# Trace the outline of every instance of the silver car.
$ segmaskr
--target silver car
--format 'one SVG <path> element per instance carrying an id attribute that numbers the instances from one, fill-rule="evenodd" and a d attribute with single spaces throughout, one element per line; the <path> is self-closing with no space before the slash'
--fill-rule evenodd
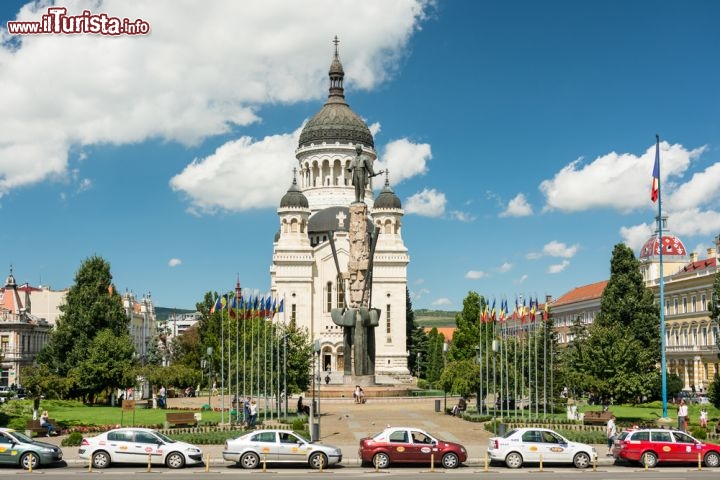
<path id="1" fill-rule="evenodd" d="M 224 460 L 234 462 L 247 469 L 256 468 L 264 462 L 269 463 L 306 463 L 312 468 L 317 469 L 337 464 L 342 460 L 341 448 L 310 442 L 301 436 L 289 430 L 267 429 L 269 430 L 257 430 L 237 438 L 228 440 L 225 444 L 223 455 Z"/>

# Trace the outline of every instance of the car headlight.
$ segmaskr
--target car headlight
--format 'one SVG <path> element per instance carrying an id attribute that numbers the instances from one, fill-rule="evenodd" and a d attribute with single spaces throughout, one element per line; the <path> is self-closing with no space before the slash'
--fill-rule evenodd
<path id="1" fill-rule="evenodd" d="M 188 448 L 187 451 L 188 453 L 193 454 L 201 453 L 201 450 L 198 448 Z"/>

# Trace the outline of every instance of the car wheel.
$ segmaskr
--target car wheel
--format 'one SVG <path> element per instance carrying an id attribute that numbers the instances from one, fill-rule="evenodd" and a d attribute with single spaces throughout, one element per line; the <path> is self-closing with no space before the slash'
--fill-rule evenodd
<path id="1" fill-rule="evenodd" d="M 656 466 L 658 462 L 658 458 L 656 454 L 648 451 L 648 452 L 643 453 L 641 457 L 641 462 L 643 466 L 647 466 L 648 468 L 652 468 Z"/>
<path id="2" fill-rule="evenodd" d="M 720 464 L 720 454 L 718 454 L 718 452 L 711 451 L 706 454 L 704 458 L 704 463 L 706 467 L 712 467 L 710 468 L 718 467 Z"/>
<path id="3" fill-rule="evenodd" d="M 457 468 L 460 462 L 458 456 L 454 453 L 451 452 L 446 454 L 442 458 L 442 463 L 443 467 L 448 469 Z"/>
<path id="4" fill-rule="evenodd" d="M 102 469 L 107 468 L 111 464 L 111 460 L 110 456 L 107 452 L 103 451 L 96 451 L 92 456 L 91 462 L 93 467 L 98 469 Z"/>
<path id="5" fill-rule="evenodd" d="M 252 469 L 257 468 L 259 462 L 259 458 L 257 454 L 253 452 L 245 452 L 241 457 L 239 462 L 242 467 L 246 469 Z"/>
<path id="6" fill-rule="evenodd" d="M 591 462 L 590 456 L 584 452 L 579 452 L 574 456 L 573 461 L 574 466 L 579 469 L 584 469 L 590 466 Z"/>
<path id="7" fill-rule="evenodd" d="M 506 466 L 510 468 L 520 468 L 523 464 L 523 459 L 520 453 L 516 452 L 512 452 L 506 456 L 505 461 Z"/>
<path id="8" fill-rule="evenodd" d="M 309 458 L 309 464 L 311 468 L 318 469 L 322 466 L 323 468 L 327 467 L 328 463 L 327 456 L 320 452 L 314 452 Z"/>
<path id="9" fill-rule="evenodd" d="M 20 463 L 23 468 L 27 470 L 31 468 L 34 469 L 39 466 L 40 460 L 38 456 L 35 453 L 29 452 L 24 454 L 21 458 Z"/>
<path id="10" fill-rule="evenodd" d="M 179 452 L 171 452 L 166 458 L 166 464 L 169 468 L 174 469 L 179 469 L 185 467 L 185 458 L 183 454 Z"/>
<path id="11" fill-rule="evenodd" d="M 379 452 L 374 455 L 373 460 L 373 465 L 378 468 L 381 469 L 387 468 L 390 464 L 390 459 L 387 453 L 383 452 Z"/>

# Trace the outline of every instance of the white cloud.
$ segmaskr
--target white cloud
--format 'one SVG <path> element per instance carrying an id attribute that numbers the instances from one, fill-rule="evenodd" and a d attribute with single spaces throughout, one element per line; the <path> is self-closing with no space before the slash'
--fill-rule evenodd
<path id="1" fill-rule="evenodd" d="M 706 235 L 704 236 L 716 235 L 720 228 L 720 211 L 710 210 L 701 210 L 698 208 L 689 208 L 678 211 L 672 211 L 668 210 L 668 222 L 671 232 L 681 237 L 683 236 Z"/>
<path id="2" fill-rule="evenodd" d="M 539 252 L 528 252 L 530 253 L 526 254 L 526 259 L 530 260 L 534 260 L 539 259 L 543 257 L 543 254 Z"/>
<path id="3" fill-rule="evenodd" d="M 673 209 L 682 210 L 709 204 L 717 204 L 717 199 L 720 198 L 720 188 L 717 187 L 720 183 L 720 162 L 712 165 L 703 171 L 695 173 L 690 180 L 680 186 L 672 193 L 667 201 L 667 205 Z"/>
<path id="4" fill-rule="evenodd" d="M 389 169 L 390 180 L 393 185 L 398 184 L 404 180 L 419 175 L 423 175 L 428 171 L 427 163 L 432 157 L 431 148 L 429 144 L 416 144 L 411 142 L 405 138 L 392 141 L 385 146 L 384 151 L 378 160 L 376 170 L 383 169 Z"/>
<path id="5" fill-rule="evenodd" d="M 168 261 L 168 266 L 170 267 L 174 267 L 178 266 L 182 264 L 182 262 L 180 259 L 176 258 L 173 258 Z"/>
<path id="6" fill-rule="evenodd" d="M 505 273 L 511 270 L 513 266 L 511 263 L 507 262 L 504 262 L 498 269 L 498 271 L 502 273 Z"/>
<path id="7" fill-rule="evenodd" d="M 488 275 L 485 272 L 481 271 L 474 270 L 470 270 L 465 274 L 465 278 L 468 279 L 475 280 L 484 278 Z"/>
<path id="8" fill-rule="evenodd" d="M 637 253 L 652 234 L 654 230 L 650 225 L 643 223 L 643 224 L 627 227 L 622 227 L 619 232 L 625 244 L 630 248 Z"/>
<path id="9" fill-rule="evenodd" d="M 476 217 L 473 215 L 469 213 L 455 210 L 449 212 L 451 218 L 467 223 L 474 221 Z"/>
<path id="10" fill-rule="evenodd" d="M 531 205 L 527 201 L 523 193 L 520 193 L 509 202 L 506 209 L 500 213 L 500 217 L 518 217 L 529 216 L 533 213 Z"/>
<path id="11" fill-rule="evenodd" d="M 561 272 L 565 270 L 570 264 L 569 260 L 564 260 L 559 264 L 550 265 L 547 270 L 548 275 L 549 274 L 556 274 Z"/>
<path id="12" fill-rule="evenodd" d="M 446 198 L 444 194 L 433 189 L 424 189 L 424 190 L 409 197 L 403 203 L 405 212 L 409 214 L 414 214 L 431 217 L 440 217 L 445 213 Z"/>
<path id="13" fill-rule="evenodd" d="M 412 290 L 410 294 L 412 299 L 414 300 L 418 300 L 422 298 L 423 298 L 431 292 L 427 289 L 425 288 L 421 288 L 417 290 Z"/>
<path id="14" fill-rule="evenodd" d="M 650 187 L 655 154 L 654 143 L 640 156 L 628 153 L 620 154 L 612 152 L 597 158 L 589 164 L 583 164 L 581 158 L 572 162 L 559 171 L 552 179 L 543 181 L 539 188 L 546 198 L 545 211 L 556 210 L 567 212 L 583 211 L 594 208 L 612 208 L 625 213 L 637 208 L 647 208 L 650 204 Z M 705 146 L 692 150 L 687 150 L 681 145 L 661 142 L 661 181 L 666 190 L 671 192 L 674 188 L 673 183 L 667 179 L 681 177 L 689 167 L 690 163 L 706 150 Z M 686 199 L 691 196 L 685 194 L 682 198 Z M 697 180 L 705 185 L 706 180 Z"/>
<path id="15" fill-rule="evenodd" d="M 528 279 L 528 275 L 527 274 L 523 274 L 523 275 L 515 280 L 514 281 L 513 283 L 516 285 L 520 285 L 522 284 Z"/>
<path id="16" fill-rule="evenodd" d="M 218 210 L 240 211 L 249 209 L 276 206 L 292 182 L 292 169 L 296 164 L 293 153 L 302 127 L 292 133 L 268 136 L 258 141 L 245 137 L 223 144 L 213 154 L 201 159 L 196 159 L 181 172 L 170 180 L 172 190 L 184 192 L 188 196 L 193 213 L 212 213 Z"/>
<path id="17" fill-rule="evenodd" d="M 452 304 L 452 302 L 447 298 L 439 298 L 432 302 L 433 307 L 434 306 L 447 306 Z"/>
<path id="18" fill-rule="evenodd" d="M 69 0 L 63 3 L 69 14 L 78 14 L 84 9 L 113 16 L 142 19 L 150 24 L 151 35 L 118 37 L 94 35 L 41 35 L 10 38 L 5 28 L 0 28 L 0 96 L 4 111 L 17 113 L 0 117 L 0 197 L 16 188 L 66 176 L 70 149 L 99 144 L 125 145 L 153 138 L 193 145 L 210 136 L 227 133 L 234 127 L 259 121 L 265 104 L 290 103 L 322 98 L 327 90 L 327 71 L 332 55 L 332 37 L 342 25 L 340 52 L 349 89 L 373 89 L 394 74 L 410 37 L 417 30 L 432 2 L 425 0 L 386 1 L 318 0 L 311 2 L 287 2 L 274 0 L 195 2 L 187 0 L 128 2 L 120 0 Z M 16 20 L 39 21 L 48 8 L 45 1 L 23 6 Z"/>
<path id="19" fill-rule="evenodd" d="M 574 256 L 578 249 L 578 245 L 568 246 L 564 243 L 553 240 L 545 245 L 543 248 L 543 254 L 554 257 L 571 258 Z"/>

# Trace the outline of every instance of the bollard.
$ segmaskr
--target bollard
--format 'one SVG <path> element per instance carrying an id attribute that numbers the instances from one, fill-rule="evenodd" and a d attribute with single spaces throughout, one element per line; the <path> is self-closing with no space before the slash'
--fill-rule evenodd
<path id="1" fill-rule="evenodd" d="M 92 458 L 91 458 L 88 465 L 88 473 L 91 473 L 92 471 Z"/>
<path id="2" fill-rule="evenodd" d="M 430 461 L 430 471 L 433 472 L 434 472 L 434 454 L 431 454 Z"/>
<path id="3" fill-rule="evenodd" d="M 151 472 L 151 453 L 148 453 L 148 459 L 147 472 Z"/>
<path id="4" fill-rule="evenodd" d="M 28 473 L 32 473 L 33 468 L 33 464 L 32 457 L 28 457 Z"/>
<path id="5" fill-rule="evenodd" d="M 543 459 L 542 454 L 539 454 L 539 471 L 542 472 L 543 470 Z"/>
<path id="6" fill-rule="evenodd" d="M 701 471 L 702 469 L 702 459 L 701 454 L 702 453 L 698 452 L 698 471 Z"/>
<path id="7" fill-rule="evenodd" d="M 489 466 L 489 461 L 488 454 L 489 453 L 485 452 L 484 470 L 486 472 L 488 472 Z"/>
<path id="8" fill-rule="evenodd" d="M 324 457 L 322 454 L 320 457 L 319 472 L 321 473 L 323 472 L 324 462 Z"/>
<path id="9" fill-rule="evenodd" d="M 376 473 L 379 472 L 379 469 L 377 457 L 375 457 L 374 460 L 375 471 Z"/>
<path id="10" fill-rule="evenodd" d="M 596 454 L 593 458 L 593 471 L 597 471 L 597 456 Z"/>
<path id="11" fill-rule="evenodd" d="M 262 472 L 265 473 L 266 473 L 266 454 L 263 454 L 262 468 Z"/>
<path id="12" fill-rule="evenodd" d="M 205 472 L 209 472 L 210 464 L 210 457 L 209 452 L 206 456 L 205 468 Z"/>
<path id="13" fill-rule="evenodd" d="M 646 456 L 643 456 L 644 469 L 647 471 L 648 469 L 648 465 Z"/>

